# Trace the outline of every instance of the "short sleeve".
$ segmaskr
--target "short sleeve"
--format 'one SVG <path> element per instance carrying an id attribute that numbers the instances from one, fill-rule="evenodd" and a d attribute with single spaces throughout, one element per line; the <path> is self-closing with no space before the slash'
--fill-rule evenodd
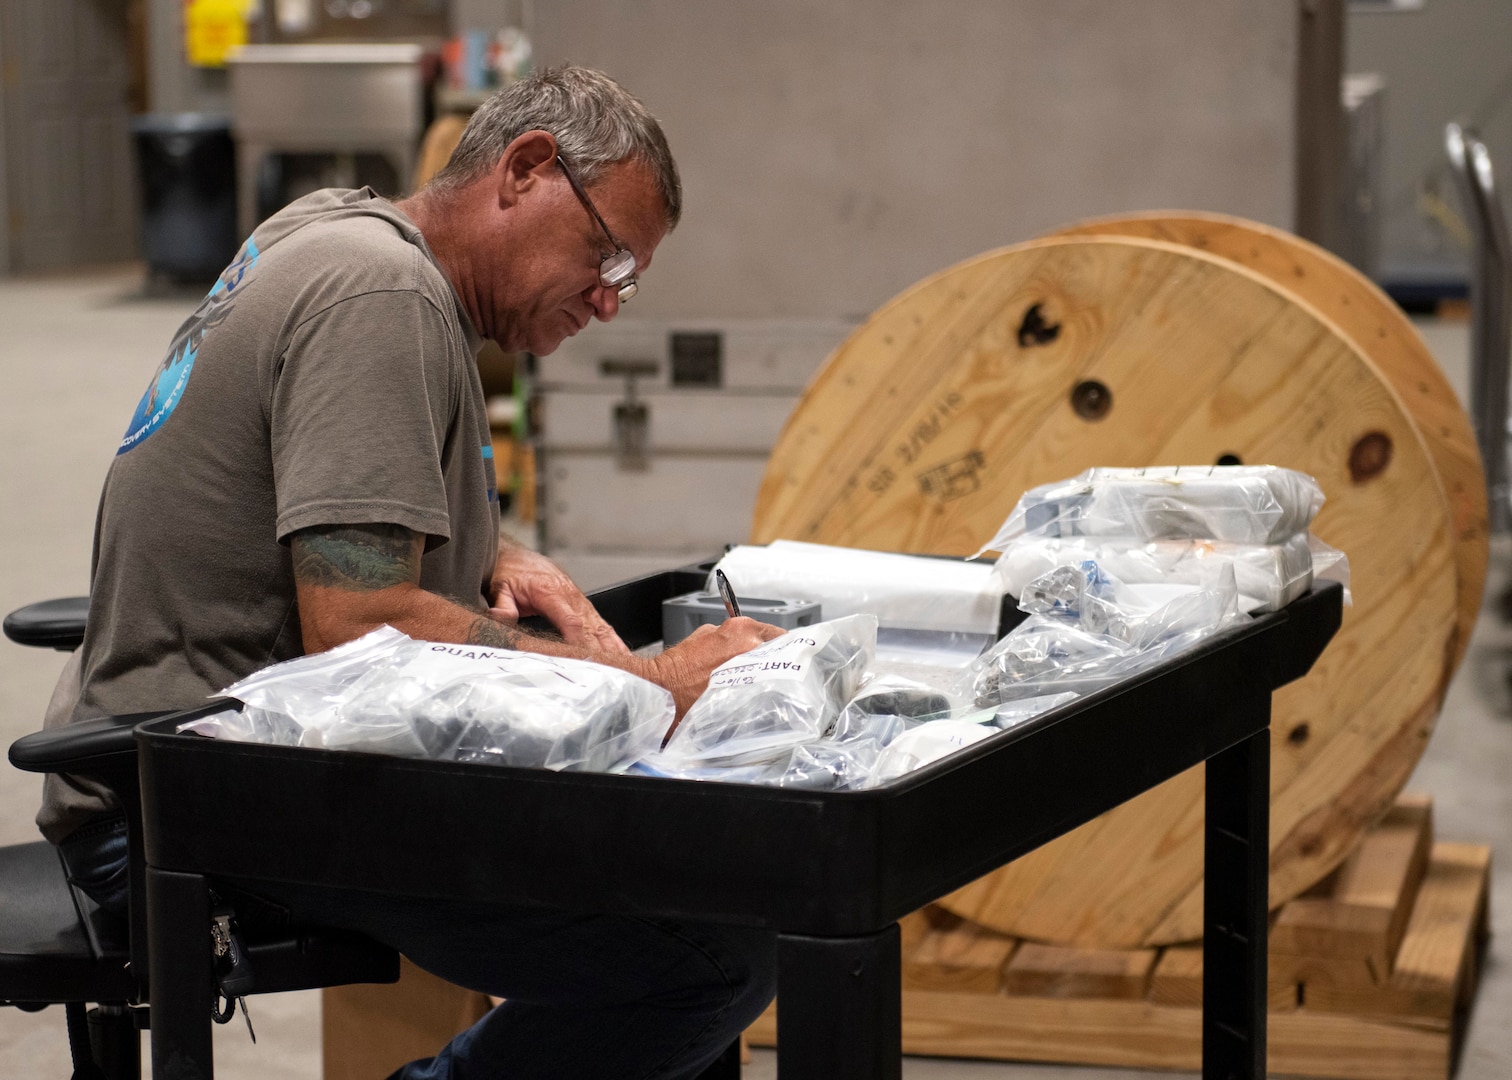
<path id="1" fill-rule="evenodd" d="M 444 440 L 453 406 L 447 359 L 448 326 L 441 313 L 418 292 L 402 290 L 368 292 L 342 300 L 307 320 L 295 330 L 275 378 L 270 403 L 271 452 L 277 508 L 276 531 L 280 543 L 295 531 L 314 526 L 377 522 L 397 524 L 428 536 L 428 548 L 451 537 L 442 459 Z"/>

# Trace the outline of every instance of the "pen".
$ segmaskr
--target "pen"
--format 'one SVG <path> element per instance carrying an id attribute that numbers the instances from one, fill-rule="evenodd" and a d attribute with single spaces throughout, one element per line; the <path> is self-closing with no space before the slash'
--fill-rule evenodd
<path id="1" fill-rule="evenodd" d="M 729 617 L 740 617 L 739 603 L 732 586 L 722 570 L 715 569 L 715 577 L 719 592 Z"/>

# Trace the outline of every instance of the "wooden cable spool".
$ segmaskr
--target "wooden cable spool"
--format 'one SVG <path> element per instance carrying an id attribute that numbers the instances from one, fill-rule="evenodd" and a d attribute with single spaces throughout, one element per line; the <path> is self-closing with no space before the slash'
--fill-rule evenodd
<path id="1" fill-rule="evenodd" d="M 1480 608 L 1489 556 L 1489 529 L 1485 478 L 1472 423 L 1434 358 L 1399 307 L 1370 280 L 1332 253 L 1285 231 L 1243 219 L 1208 213 L 1158 211 L 1149 213 L 1088 220 L 1057 231 L 1054 236 L 1115 235 L 1164 240 L 1205 251 L 1248 267 L 1311 304 L 1354 342 L 1392 386 L 1421 432 L 1448 499 L 1455 542 L 1458 605 L 1457 636 L 1446 681 L 1463 657 Z"/>
<path id="2" fill-rule="evenodd" d="M 788 538 L 886 550 L 965 555 L 991 536 L 1023 490 L 1092 467 L 1243 461 L 1288 466 L 1317 477 L 1328 498 L 1313 531 L 1350 556 L 1355 605 L 1311 675 L 1275 695 L 1273 718 L 1271 906 L 1294 897 L 1337 865 L 1403 786 L 1432 729 L 1457 636 L 1459 578 L 1451 511 L 1431 448 L 1396 389 L 1348 334 L 1307 301 L 1254 270 L 1190 247 L 1151 239 L 1098 235 L 1039 240 L 980 256 L 928 278 L 884 306 L 831 356 L 794 411 L 770 460 L 755 511 L 754 542 Z M 978 923 L 1017 936 L 1071 944 L 1135 948 L 1201 936 L 1203 774 L 1195 768 L 950 896 L 944 906 Z"/>

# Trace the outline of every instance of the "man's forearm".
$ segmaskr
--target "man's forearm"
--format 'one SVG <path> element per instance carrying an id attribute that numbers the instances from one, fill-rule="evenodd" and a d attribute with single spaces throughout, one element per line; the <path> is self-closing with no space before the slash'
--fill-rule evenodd
<path id="1" fill-rule="evenodd" d="M 603 662 L 642 674 L 647 663 L 622 653 L 601 652 L 556 638 L 532 633 L 418 586 L 423 536 L 400 526 L 370 524 L 316 528 L 295 533 L 290 542 L 305 652 L 319 652 L 350 641 L 386 623 L 416 639 L 484 645 Z"/>
<path id="2" fill-rule="evenodd" d="M 451 599 L 407 583 L 361 594 L 338 597 L 322 596 L 324 587 L 301 587 L 301 624 L 306 636 L 304 644 L 306 652 L 322 651 L 361 636 L 385 623 L 416 639 L 504 648 L 607 663 L 640 674 L 643 662 L 632 656 L 595 651 L 566 642 L 555 636 L 538 634 L 496 620 Z M 306 619 L 304 609 L 307 600 L 324 615 Z"/>

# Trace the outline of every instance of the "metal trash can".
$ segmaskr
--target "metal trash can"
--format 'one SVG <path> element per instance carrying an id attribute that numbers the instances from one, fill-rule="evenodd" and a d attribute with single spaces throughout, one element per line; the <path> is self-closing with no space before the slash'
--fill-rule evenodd
<path id="1" fill-rule="evenodd" d="M 187 113 L 183 114 L 146 114 L 134 118 L 132 125 L 140 185 L 142 253 L 151 273 L 181 281 L 212 280 L 230 263 L 238 248 L 235 152 L 228 115 Z"/>

